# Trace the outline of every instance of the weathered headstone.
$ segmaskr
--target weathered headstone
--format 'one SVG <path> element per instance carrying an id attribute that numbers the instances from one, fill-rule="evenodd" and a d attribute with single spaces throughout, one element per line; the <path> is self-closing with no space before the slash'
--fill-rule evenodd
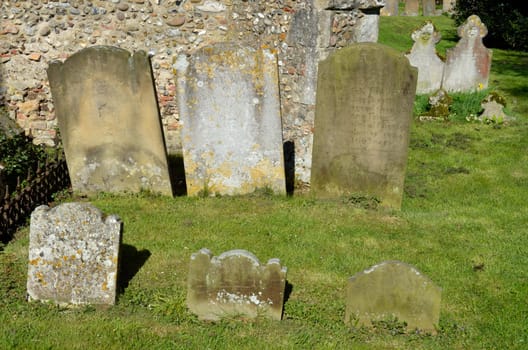
<path id="1" fill-rule="evenodd" d="M 399 5 L 399 0 L 386 0 L 386 3 L 384 7 L 380 10 L 380 14 L 383 16 L 396 16 L 398 15 Z"/>
<path id="2" fill-rule="evenodd" d="M 405 322 L 409 331 L 417 329 L 436 335 L 440 313 L 441 289 L 428 278 L 411 265 L 397 261 L 385 261 L 356 274 L 348 281 L 345 317 L 345 323 L 356 323 L 360 325 L 370 326 L 374 322 L 389 319 L 395 317 L 401 322 Z"/>
<path id="3" fill-rule="evenodd" d="M 311 187 L 318 197 L 330 197 L 362 194 L 374 196 L 380 200 L 382 206 L 399 209 L 401 205 L 414 98 L 415 96 L 417 71 L 402 54 L 390 48 L 374 43 L 354 44 L 335 53 L 319 63 L 317 98 L 312 162 Z"/>
<path id="4" fill-rule="evenodd" d="M 487 29 L 478 16 L 472 14 L 458 29 L 458 33 L 460 40 L 454 48 L 447 50 L 447 55 L 442 87 L 447 91 L 472 91 L 487 88 L 491 65 L 492 51 L 486 48 L 483 44 L 482 40 L 487 34 Z"/>
<path id="5" fill-rule="evenodd" d="M 452 12 L 456 4 L 456 0 L 443 0 L 443 12 Z"/>
<path id="6" fill-rule="evenodd" d="M 413 46 L 410 53 L 406 55 L 411 65 L 418 68 L 417 93 L 422 94 L 433 92 L 440 89 L 442 81 L 444 67 L 444 63 L 437 54 L 435 46 L 442 37 L 429 20 L 420 28 L 414 31 L 411 36 L 414 42 Z"/>
<path id="7" fill-rule="evenodd" d="M 128 51 L 114 47 L 94 46 L 82 50 L 73 55 L 64 62 L 53 62 L 49 65 L 48 74 L 73 190 L 83 193 L 138 191 L 142 189 L 146 189 L 168 195 L 172 194 L 163 135 L 154 88 L 149 58 L 145 52 L 140 51 L 131 55 Z"/>
<path id="8" fill-rule="evenodd" d="M 500 123 L 514 119 L 510 116 L 506 115 L 504 111 L 505 103 L 504 98 L 502 98 L 496 94 L 491 94 L 484 99 L 481 104 L 483 111 L 479 117 L 478 115 L 478 120 L 485 122 L 491 122 Z"/>
<path id="9" fill-rule="evenodd" d="M 189 58 L 180 55 L 175 65 L 177 71 L 179 112 L 182 125 L 182 145 L 188 195 L 195 195 L 203 191 L 210 194 L 232 195 L 250 193 L 259 188 L 268 188 L 277 193 L 285 193 L 285 182 L 277 66 L 276 56 L 265 50 L 256 51 L 252 48 L 222 43 L 214 46 L 202 48 Z"/>
<path id="10" fill-rule="evenodd" d="M 407 16 L 418 16 L 419 10 L 419 0 L 405 0 L 405 5 L 404 14 Z"/>
<path id="11" fill-rule="evenodd" d="M 29 300 L 50 301 L 60 305 L 105 304 L 111 305 L 115 303 L 119 250 L 121 238 L 121 220 L 116 216 L 104 216 L 99 209 L 87 203 L 65 203 L 51 209 L 45 205 L 37 207 L 31 214 L 27 290 Z"/>
<path id="12" fill-rule="evenodd" d="M 423 16 L 433 16 L 437 15 L 436 8 L 436 1 L 434 0 L 422 0 L 422 10 Z"/>
<path id="13" fill-rule="evenodd" d="M 254 255 L 244 250 L 233 250 L 225 252 L 216 258 L 210 251 L 202 248 L 199 252 L 192 254 L 191 259 L 188 280 L 187 304 L 190 310 L 202 320 L 217 320 L 226 316 L 240 316 L 252 318 L 262 316 L 281 321 L 284 299 L 284 295 L 286 280 L 286 267 L 282 267 L 278 259 L 270 259 L 266 265 L 262 265 Z"/>

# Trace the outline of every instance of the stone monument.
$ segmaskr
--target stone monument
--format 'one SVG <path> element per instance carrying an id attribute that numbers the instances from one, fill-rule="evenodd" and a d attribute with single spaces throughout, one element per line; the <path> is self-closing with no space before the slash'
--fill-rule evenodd
<path id="1" fill-rule="evenodd" d="M 441 86 L 444 68 L 444 63 L 437 54 L 435 46 L 442 37 L 431 22 L 427 21 L 422 27 L 414 31 L 411 36 L 414 42 L 413 46 L 410 53 L 406 55 L 411 65 L 418 68 L 417 89 L 417 94 L 427 94 L 438 90 Z"/>
<path id="2" fill-rule="evenodd" d="M 331 55 L 319 64 L 316 112 L 312 162 L 311 187 L 317 197 L 332 197 L 362 194 L 373 196 L 380 200 L 382 206 L 399 209 L 401 205 L 408 149 L 409 136 L 416 85 L 417 71 L 402 54 L 395 50 L 375 43 L 360 43 L 343 49 Z"/>
<path id="3" fill-rule="evenodd" d="M 106 46 L 94 46 L 81 50 L 70 57 L 63 63 L 56 61 L 49 65 L 48 76 L 57 116 L 73 190 L 81 193 L 92 194 L 102 191 L 109 192 L 137 191 L 146 189 L 168 195 L 172 194 L 163 135 L 154 88 L 149 58 L 142 50 L 131 55 L 127 50 Z"/>
<path id="4" fill-rule="evenodd" d="M 384 7 L 380 10 L 380 14 L 383 16 L 398 16 L 399 6 L 399 0 L 386 0 L 386 3 Z"/>
<path id="5" fill-rule="evenodd" d="M 487 34 L 487 29 L 478 16 L 472 14 L 458 29 L 458 33 L 460 40 L 454 48 L 447 50 L 445 68 L 442 86 L 447 92 L 469 91 L 473 91 L 487 88 L 491 66 L 492 52 L 484 46 L 482 40 Z"/>
<path id="6" fill-rule="evenodd" d="M 286 280 L 286 267 L 282 267 L 278 259 L 270 259 L 266 265 L 261 264 L 253 254 L 244 250 L 234 250 L 228 251 L 216 257 L 208 249 L 202 249 L 198 252 L 191 255 L 191 259 L 188 280 L 187 304 L 190 310 L 202 320 L 217 320 L 227 316 L 240 316 L 252 318 L 262 316 L 281 321 L 284 299 L 284 295 Z"/>
<path id="7" fill-rule="evenodd" d="M 404 14 L 407 16 L 418 16 L 419 12 L 419 0 L 405 0 L 405 5 Z"/>
<path id="8" fill-rule="evenodd" d="M 182 143 L 187 189 L 188 195 L 209 194 L 233 195 L 250 193 L 260 188 L 269 188 L 277 193 L 285 193 L 285 180 L 282 144 L 282 133 L 276 56 L 268 51 L 222 43 L 214 46 L 202 48 L 189 58 L 185 56 L 179 56 L 175 65 L 177 72 L 178 105 L 182 124 Z"/>
<path id="9" fill-rule="evenodd" d="M 440 313 L 441 289 L 414 267 L 405 263 L 397 261 L 385 261 L 356 274 L 348 281 L 347 292 L 345 322 L 349 324 L 355 322 L 360 325 L 370 326 L 373 322 L 395 317 L 400 321 L 406 323 L 409 331 L 417 329 L 436 335 Z"/>
<path id="10" fill-rule="evenodd" d="M 50 301 L 60 305 L 104 304 L 111 305 L 115 303 L 117 283 L 118 262 L 122 223 L 117 216 L 104 216 L 99 209 L 87 203 L 65 203 L 53 208 L 43 205 L 36 208 L 31 215 L 27 290 L 29 300 Z"/>

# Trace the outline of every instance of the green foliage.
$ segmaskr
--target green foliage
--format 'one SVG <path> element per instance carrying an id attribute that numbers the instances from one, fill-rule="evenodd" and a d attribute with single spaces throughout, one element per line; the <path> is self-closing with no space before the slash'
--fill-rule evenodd
<path id="1" fill-rule="evenodd" d="M 471 15 L 475 14 L 479 16 L 488 29 L 488 35 L 484 40 L 486 45 L 490 47 L 507 48 L 524 51 L 528 50 L 528 8 L 525 0 L 504 0 L 500 1 L 494 0 L 457 0 L 454 17 L 458 25 L 465 21 Z"/>
<path id="2" fill-rule="evenodd" d="M 34 145 L 29 138 L 21 134 L 17 134 L 9 136 L 0 132 L 0 163 L 4 166 L 6 175 L 8 178 L 15 179 L 19 176 L 24 179 L 29 169 L 36 170 L 38 162 L 45 161 L 47 155 L 45 150 L 43 147 Z"/>

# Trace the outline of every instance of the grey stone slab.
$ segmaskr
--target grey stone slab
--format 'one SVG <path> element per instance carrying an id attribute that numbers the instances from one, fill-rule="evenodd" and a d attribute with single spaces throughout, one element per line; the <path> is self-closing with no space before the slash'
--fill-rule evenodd
<path id="1" fill-rule="evenodd" d="M 419 0 L 405 0 L 405 5 L 404 14 L 407 16 L 418 16 L 419 12 Z"/>
<path id="2" fill-rule="evenodd" d="M 436 335 L 439 320 L 441 299 L 441 289 L 414 267 L 399 261 L 385 261 L 358 273 L 349 279 L 347 291 L 345 323 L 369 326 L 374 322 L 389 319 L 395 317 L 401 322 L 406 322 L 409 332 L 417 329 Z"/>
<path id="3" fill-rule="evenodd" d="M 276 55 L 264 50 L 257 51 L 251 48 L 228 44 L 220 44 L 203 48 L 190 57 L 180 56 L 175 64 L 177 72 L 178 104 L 182 125 L 182 143 L 188 196 L 201 193 L 231 195 L 250 193 L 260 188 L 268 188 L 277 193 L 285 193 L 285 181 L 282 145 L 282 132 Z"/>
<path id="4" fill-rule="evenodd" d="M 443 0 L 443 12 L 452 12 L 456 5 L 456 0 Z"/>
<path id="5" fill-rule="evenodd" d="M 283 267 L 278 259 L 270 259 L 267 264 L 261 264 L 257 257 L 245 250 L 233 250 L 225 252 L 219 256 L 214 256 L 208 249 L 201 249 L 199 252 L 192 254 L 189 271 L 188 280 L 187 304 L 190 310 L 202 320 L 218 320 L 224 317 L 239 316 L 253 318 L 261 316 L 281 321 L 283 307 L 287 268 Z"/>
<path id="6" fill-rule="evenodd" d="M 401 206 L 409 140 L 409 136 L 416 85 L 417 71 L 402 54 L 390 48 L 374 43 L 354 44 L 335 53 L 319 63 L 319 68 L 311 180 L 311 187 L 317 197 L 334 197 L 361 194 L 373 196 L 381 200 L 381 205 L 397 209 Z"/>
<path id="7" fill-rule="evenodd" d="M 50 64 L 47 70 L 73 190 L 82 193 L 139 191 L 145 189 L 168 195 L 172 195 L 163 135 L 157 104 L 149 58 L 145 52 L 141 51 L 131 54 L 126 50 L 105 46 L 94 46 L 82 50 L 71 56 L 63 63 L 57 61 Z"/>
<path id="8" fill-rule="evenodd" d="M 384 7 L 380 10 L 380 14 L 383 16 L 398 16 L 399 10 L 399 0 L 386 0 L 386 3 Z"/>
<path id="9" fill-rule="evenodd" d="M 122 223 L 118 217 L 114 215 L 105 217 L 99 209 L 87 203 L 65 203 L 53 208 L 44 205 L 36 208 L 31 216 L 27 289 L 29 300 L 49 301 L 61 305 L 103 304 L 110 305 L 115 303 L 117 283 L 118 262 Z"/>
<path id="10" fill-rule="evenodd" d="M 417 89 L 417 94 L 424 94 L 436 91 L 441 88 L 444 68 L 444 63 L 437 54 L 435 46 L 440 40 L 441 36 L 432 23 L 428 20 L 424 25 L 413 32 L 411 36 L 414 42 L 410 53 L 406 55 L 411 65 L 418 68 Z"/>
<path id="11" fill-rule="evenodd" d="M 447 55 L 442 87 L 449 92 L 473 91 L 487 88 L 491 66 L 492 55 L 492 51 L 484 46 L 482 40 L 487 34 L 487 29 L 478 16 L 472 14 L 458 29 L 458 33 L 460 40 L 454 48 L 447 50 L 446 57 Z"/>
<path id="12" fill-rule="evenodd" d="M 422 0 L 422 12 L 423 16 L 433 16 L 437 15 L 436 8 L 436 4 L 435 0 Z"/>

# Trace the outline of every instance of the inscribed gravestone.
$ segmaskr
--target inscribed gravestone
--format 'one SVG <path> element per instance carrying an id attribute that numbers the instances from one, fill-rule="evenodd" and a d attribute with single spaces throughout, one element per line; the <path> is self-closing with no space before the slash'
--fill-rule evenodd
<path id="1" fill-rule="evenodd" d="M 399 209 L 401 205 L 414 98 L 416 87 L 416 70 L 402 54 L 390 48 L 374 43 L 363 43 L 344 48 L 319 63 L 317 98 L 312 162 L 311 187 L 318 197 L 326 197 L 362 194 L 378 197 L 382 206 Z"/>
<path id="2" fill-rule="evenodd" d="M 283 307 L 286 278 L 286 267 L 282 267 L 278 259 L 270 259 L 266 265 L 262 265 L 254 255 L 244 250 L 232 250 L 215 257 L 208 249 L 202 249 L 198 252 L 191 255 L 191 259 L 188 280 L 187 304 L 191 312 L 196 313 L 201 320 L 217 320 L 225 316 L 243 316 L 253 318 L 259 316 L 264 316 L 277 320 L 281 320 Z"/>
<path id="3" fill-rule="evenodd" d="M 422 6 L 423 16 L 432 16 L 436 15 L 436 4 L 435 0 L 422 0 Z"/>
<path id="4" fill-rule="evenodd" d="M 399 0 L 386 0 L 386 4 L 385 5 L 380 11 L 381 15 L 386 16 L 397 16 L 398 12 Z"/>
<path id="5" fill-rule="evenodd" d="M 51 209 L 45 205 L 37 207 L 31 215 L 27 291 L 30 300 L 51 301 L 61 305 L 100 304 L 115 304 L 119 249 L 121 238 L 121 228 L 122 224 L 119 218 L 113 215 L 105 217 L 97 208 L 87 203 L 65 203 Z"/>
<path id="6" fill-rule="evenodd" d="M 417 16 L 419 11 L 419 0 L 405 0 L 405 7 L 404 12 L 406 16 Z"/>
<path id="7" fill-rule="evenodd" d="M 356 320 L 359 325 L 369 326 L 373 322 L 395 317 L 400 321 L 407 322 L 407 330 L 419 329 L 434 334 L 438 325 L 440 312 L 441 290 L 428 278 L 411 265 L 397 261 L 386 261 L 371 267 L 351 277 L 348 283 L 346 304 L 345 323 L 351 323 Z"/>
<path id="8" fill-rule="evenodd" d="M 420 28 L 414 31 L 411 36 L 414 42 L 413 46 L 410 53 L 406 55 L 411 65 L 418 68 L 417 88 L 416 92 L 422 94 L 437 91 L 441 86 L 444 67 L 444 63 L 439 57 L 436 52 L 435 45 L 440 40 L 441 36 L 432 23 L 428 21 Z"/>
<path id="9" fill-rule="evenodd" d="M 458 29 L 458 33 L 460 40 L 454 48 L 447 50 L 444 76 L 442 86 L 447 91 L 472 91 L 487 88 L 490 70 L 491 66 L 492 52 L 484 46 L 482 40 L 487 34 L 487 29 L 478 16 L 472 14 Z"/>
<path id="10" fill-rule="evenodd" d="M 195 195 L 203 191 L 213 194 L 235 195 L 249 193 L 259 188 L 269 188 L 278 193 L 285 193 L 284 164 L 282 146 L 282 133 L 276 56 L 265 50 L 257 51 L 251 48 L 227 44 L 219 44 L 198 50 L 192 57 L 180 56 L 175 65 L 177 71 L 179 112 L 182 125 L 182 145 L 188 195 Z"/>
<path id="11" fill-rule="evenodd" d="M 162 129 L 158 111 L 150 64 L 147 54 L 141 50 L 131 55 L 127 50 L 104 46 L 94 46 L 82 50 L 73 55 L 64 62 L 52 62 L 47 70 L 73 189 L 83 193 L 136 191 L 147 189 L 167 195 L 172 194 Z"/>

